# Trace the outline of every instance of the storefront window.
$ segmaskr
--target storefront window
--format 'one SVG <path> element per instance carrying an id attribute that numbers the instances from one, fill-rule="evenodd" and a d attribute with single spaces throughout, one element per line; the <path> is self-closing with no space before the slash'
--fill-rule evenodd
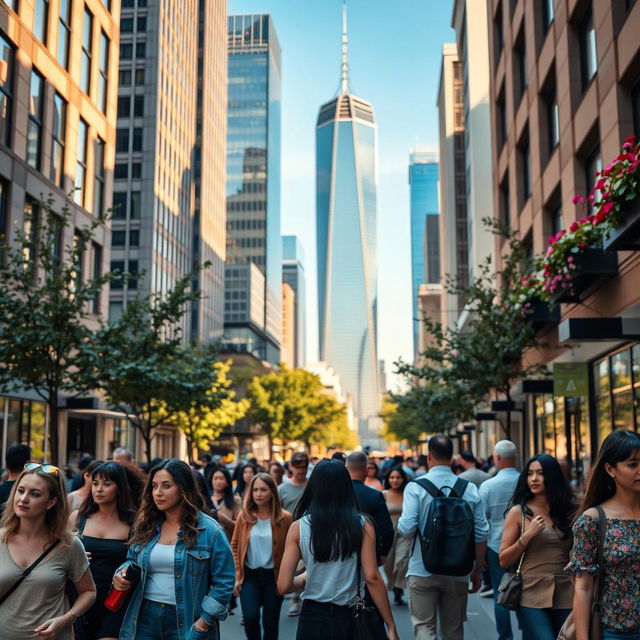
<path id="1" fill-rule="evenodd" d="M 555 450 L 553 454 L 559 461 L 567 457 L 568 453 L 565 416 L 565 397 L 556 397 L 555 401 Z"/>
<path id="2" fill-rule="evenodd" d="M 19 443 L 19 436 L 21 412 L 21 402 L 18 400 L 9 399 L 9 410 L 7 428 L 7 437 L 6 442 L 8 447 Z"/>
<path id="3" fill-rule="evenodd" d="M 45 438 L 45 405 L 40 403 L 31 403 L 31 422 L 29 442 L 28 443 L 32 451 L 32 459 L 40 461 L 44 461 L 47 457 Z"/>
<path id="4" fill-rule="evenodd" d="M 615 394 L 613 398 L 613 429 L 633 429 L 633 400 L 632 391 L 628 391 Z"/>
<path id="5" fill-rule="evenodd" d="M 631 354 L 630 350 L 624 350 L 612 356 L 611 360 L 612 382 L 612 388 L 614 389 L 631 385 Z"/>

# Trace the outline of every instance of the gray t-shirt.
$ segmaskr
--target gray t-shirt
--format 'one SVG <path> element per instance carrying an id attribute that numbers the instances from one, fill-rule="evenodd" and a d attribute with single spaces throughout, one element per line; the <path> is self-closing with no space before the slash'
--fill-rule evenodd
<path id="1" fill-rule="evenodd" d="M 293 513 L 306 487 L 306 483 L 302 485 L 295 485 L 290 482 L 284 482 L 278 486 L 278 493 L 283 509 L 291 513 Z"/>
<path id="2" fill-rule="evenodd" d="M 37 566 L 32 572 L 6 600 L 2 606 L 2 628 L 0 638 L 15 640 L 36 640 L 40 637 L 33 630 L 47 620 L 64 614 L 66 610 L 65 603 L 65 586 L 67 578 L 76 583 L 90 565 L 83 546 L 78 537 L 73 537 L 70 547 L 58 547 Z M 13 560 L 6 544 L 2 543 L 0 547 L 0 594 L 11 588 L 23 571 Z M 73 636 L 72 627 L 70 626 L 57 636 L 57 640 L 72 640 Z"/>

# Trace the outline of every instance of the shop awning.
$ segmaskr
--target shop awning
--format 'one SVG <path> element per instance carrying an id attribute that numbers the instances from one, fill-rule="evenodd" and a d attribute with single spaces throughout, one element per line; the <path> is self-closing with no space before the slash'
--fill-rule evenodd
<path id="1" fill-rule="evenodd" d="M 640 318 L 633 318 L 613 317 L 611 318 L 569 318 L 560 323 L 558 328 L 559 342 L 596 342 L 618 340 L 633 340 L 640 339 Z"/>

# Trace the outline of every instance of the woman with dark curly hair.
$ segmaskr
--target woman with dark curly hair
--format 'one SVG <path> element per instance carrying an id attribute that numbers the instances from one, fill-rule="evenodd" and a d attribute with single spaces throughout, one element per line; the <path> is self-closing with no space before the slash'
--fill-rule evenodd
<path id="1" fill-rule="evenodd" d="M 185 462 L 173 458 L 164 461 L 151 470 L 134 527 L 126 562 L 117 570 L 113 580 L 114 587 L 121 591 L 135 588 L 126 612 L 119 640 L 150 640 L 160 638 L 172 640 L 218 639 L 218 620 L 226 619 L 227 605 L 234 587 L 235 571 L 230 547 L 222 527 L 212 518 L 204 513 L 202 497 L 196 486 L 191 469 Z M 125 578 L 127 566 L 133 562 L 142 568 L 140 581 L 134 585 Z"/>
<path id="2" fill-rule="evenodd" d="M 518 480 L 505 521 L 499 556 L 500 565 L 506 569 L 522 561 L 522 591 L 519 615 L 526 636 L 538 640 L 555 640 L 572 607 L 573 587 L 570 578 L 562 571 L 568 562 L 572 544 L 571 521 L 575 508 L 571 491 L 560 465 L 555 458 L 547 454 L 536 454 L 527 462 Z"/>

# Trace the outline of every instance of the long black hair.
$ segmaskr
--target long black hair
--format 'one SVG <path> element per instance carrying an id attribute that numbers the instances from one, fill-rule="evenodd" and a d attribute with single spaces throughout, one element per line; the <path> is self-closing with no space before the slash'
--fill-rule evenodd
<path id="1" fill-rule="evenodd" d="M 101 464 L 93 470 L 91 476 L 94 482 L 98 477 L 115 483 L 117 487 L 117 499 L 116 503 L 119 521 L 132 525 L 136 517 L 139 504 L 139 493 L 134 492 L 132 488 L 127 470 L 117 462 L 110 461 Z M 79 516 L 89 517 L 100 509 L 93 497 L 92 491 L 87 498 L 82 504 L 79 509 Z"/>
<path id="2" fill-rule="evenodd" d="M 560 465 L 556 458 L 546 453 L 542 453 L 532 456 L 526 463 L 518 479 L 511 502 L 509 506 L 520 506 L 526 515 L 533 517 L 533 513 L 528 504 L 535 497 L 528 486 L 528 474 L 531 464 L 536 461 L 541 465 L 544 482 L 544 486 L 549 506 L 549 514 L 555 527 L 563 534 L 563 539 L 571 536 L 571 530 L 572 518 L 575 511 L 575 506 L 572 494 L 568 483 Z"/>
<path id="3" fill-rule="evenodd" d="M 391 489 L 389 478 L 392 472 L 397 472 L 402 476 L 403 482 L 400 488 L 400 491 L 403 492 L 408 482 L 408 477 L 404 469 L 400 466 L 392 466 L 384 476 L 384 489 L 388 490 Z"/>
<path id="4" fill-rule="evenodd" d="M 254 464 L 248 463 L 242 465 L 238 478 L 236 489 L 236 493 L 242 497 L 244 497 L 244 493 L 247 486 L 247 484 L 244 479 L 244 472 L 247 467 L 252 468 L 254 477 L 258 473 L 257 468 Z"/>
<path id="5" fill-rule="evenodd" d="M 314 468 L 294 513 L 294 520 L 309 515 L 311 524 L 311 547 L 315 560 L 320 563 L 347 559 L 361 548 L 363 533 L 362 516 L 360 512 L 350 476 L 343 464 L 336 460 L 322 460 Z"/>
<path id="6" fill-rule="evenodd" d="M 629 430 L 615 430 L 604 439 L 595 462 L 589 476 L 584 496 L 577 515 L 593 507 L 601 504 L 616 494 L 616 486 L 615 482 L 605 469 L 607 464 L 613 467 L 617 464 L 629 459 L 635 454 L 640 454 L 640 434 Z"/>
<path id="7" fill-rule="evenodd" d="M 212 494 L 213 496 L 213 479 L 215 474 L 219 472 L 223 474 L 226 480 L 227 484 L 223 491 L 223 500 L 225 505 L 228 509 L 233 510 L 235 505 L 234 501 L 232 481 L 231 476 L 229 472 L 225 467 L 220 466 L 215 469 L 210 479 L 210 483 Z"/>

